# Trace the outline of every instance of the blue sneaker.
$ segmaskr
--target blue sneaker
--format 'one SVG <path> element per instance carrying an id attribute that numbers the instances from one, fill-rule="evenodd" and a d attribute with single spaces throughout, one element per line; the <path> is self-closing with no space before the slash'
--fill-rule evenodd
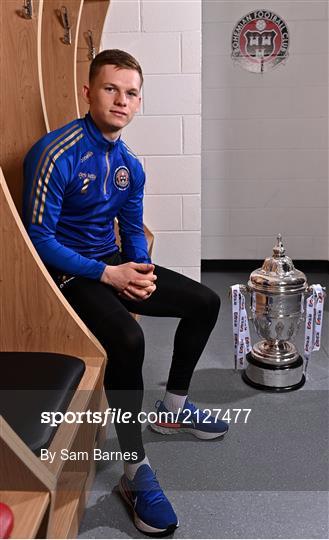
<path id="1" fill-rule="evenodd" d="M 139 467 L 132 481 L 129 480 L 126 475 L 122 476 L 119 483 L 119 489 L 122 496 L 126 503 L 131 507 L 133 514 L 134 524 L 139 531 L 149 536 L 156 537 L 162 537 L 173 533 L 175 529 L 179 526 L 177 517 L 170 502 L 164 494 L 157 480 L 155 475 L 149 465 L 145 464 Z"/>
<path id="2" fill-rule="evenodd" d="M 186 400 L 182 411 L 178 413 L 172 413 L 167 410 L 162 401 L 158 400 L 155 404 L 157 410 L 158 416 L 157 422 L 150 424 L 151 428 L 155 431 L 162 434 L 172 434 L 180 432 L 189 432 L 198 438 L 203 439 L 213 439 L 225 435 L 229 428 L 228 424 L 222 420 L 216 419 L 208 413 L 196 408 L 194 404 Z"/>

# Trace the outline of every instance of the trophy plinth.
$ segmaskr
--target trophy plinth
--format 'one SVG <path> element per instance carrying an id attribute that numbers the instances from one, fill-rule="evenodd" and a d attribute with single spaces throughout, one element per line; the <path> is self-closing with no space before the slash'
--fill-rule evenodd
<path id="1" fill-rule="evenodd" d="M 254 345 L 251 351 L 247 356 L 247 366 L 242 376 L 244 381 L 251 386 L 268 391 L 281 392 L 294 390 L 301 387 L 305 382 L 303 366 L 303 360 L 292 341 L 296 336 L 303 318 L 304 306 L 304 296 L 308 288 L 306 277 L 302 272 L 296 270 L 291 259 L 285 255 L 285 251 L 282 241 L 281 235 L 278 235 L 276 244 L 273 249 L 273 256 L 265 259 L 262 267 L 251 273 L 247 288 L 251 295 L 251 309 L 253 325 L 258 335 L 262 340 Z"/>
<path id="2" fill-rule="evenodd" d="M 271 363 L 264 364 L 264 362 L 257 360 L 251 351 L 246 357 L 248 365 L 242 374 L 242 378 L 246 384 L 258 389 L 273 392 L 288 392 L 302 387 L 305 383 L 305 379 L 303 363 L 303 359 L 299 354 L 295 361 L 286 365 L 278 365 Z"/>

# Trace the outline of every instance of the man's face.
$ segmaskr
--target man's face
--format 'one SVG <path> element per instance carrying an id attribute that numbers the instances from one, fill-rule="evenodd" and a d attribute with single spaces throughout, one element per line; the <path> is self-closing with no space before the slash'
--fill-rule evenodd
<path id="1" fill-rule="evenodd" d="M 122 129 L 132 120 L 135 114 L 139 109 L 141 100 L 140 93 L 140 88 L 141 82 L 139 73 L 135 70 L 131 69 L 122 69 L 112 65 L 105 65 L 100 68 L 98 73 L 91 83 L 89 87 L 84 86 L 83 93 L 86 100 L 90 106 L 90 113 L 95 123 L 106 138 L 115 139 L 120 135 Z"/>

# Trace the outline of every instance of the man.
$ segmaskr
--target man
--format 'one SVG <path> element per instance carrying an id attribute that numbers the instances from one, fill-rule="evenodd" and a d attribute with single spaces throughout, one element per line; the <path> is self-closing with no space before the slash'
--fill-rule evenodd
<path id="1" fill-rule="evenodd" d="M 168 433 L 188 430 L 201 440 L 222 436 L 228 429 L 227 423 L 210 418 L 188 401 L 187 395 L 192 374 L 217 319 L 220 303 L 218 296 L 208 288 L 186 277 L 151 263 L 143 228 L 143 195 L 145 176 L 141 163 L 121 139 L 121 131 L 133 118 L 140 106 L 143 77 L 141 67 L 131 55 L 121 50 L 105 50 L 96 56 L 90 67 L 89 85 L 84 87 L 83 94 L 90 107 L 88 115 L 44 136 L 29 152 L 24 163 L 25 184 L 24 203 L 24 217 L 26 226 L 33 243 L 67 299 L 105 348 L 109 358 L 104 381 L 111 407 L 131 412 L 131 422 L 115 424 L 121 450 L 134 457 L 124 462 L 124 474 L 120 481 L 120 492 L 133 511 L 135 526 L 143 533 L 162 536 L 173 532 L 178 525 L 176 514 L 162 491 L 145 454 L 138 414 L 141 410 L 143 394 L 142 366 L 144 355 L 144 337 L 141 328 L 129 312 L 146 315 L 177 317 L 181 319 L 175 335 L 173 356 L 164 400 L 156 403 L 158 422 L 150 426 L 157 432 Z M 120 252 L 116 244 L 113 223 L 114 217 L 118 218 L 122 246 Z"/>

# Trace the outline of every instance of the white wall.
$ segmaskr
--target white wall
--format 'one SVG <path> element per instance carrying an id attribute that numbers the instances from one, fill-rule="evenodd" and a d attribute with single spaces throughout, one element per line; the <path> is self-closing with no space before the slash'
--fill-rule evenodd
<path id="1" fill-rule="evenodd" d="M 262 259 L 270 254 L 277 233 L 281 231 L 290 256 L 295 259 L 328 259 L 328 1 L 235 1 L 203 0 L 202 134 L 203 138 L 202 165 L 202 259 Z M 231 32 L 241 17 L 258 8 L 272 10 L 286 21 L 290 34 L 290 55 L 286 63 L 263 75 L 251 73 L 232 63 L 231 56 Z"/>
<path id="2" fill-rule="evenodd" d="M 155 235 L 153 259 L 157 263 L 174 269 L 199 281 L 200 276 L 201 240 L 201 116 L 201 0 L 172 1 L 148 0 L 112 0 L 104 28 L 101 48 L 118 48 L 128 51 L 140 61 L 144 74 L 143 103 L 141 112 L 127 128 L 123 137 L 131 148 L 137 153 L 144 165 L 147 177 L 145 203 L 145 222 Z"/>

